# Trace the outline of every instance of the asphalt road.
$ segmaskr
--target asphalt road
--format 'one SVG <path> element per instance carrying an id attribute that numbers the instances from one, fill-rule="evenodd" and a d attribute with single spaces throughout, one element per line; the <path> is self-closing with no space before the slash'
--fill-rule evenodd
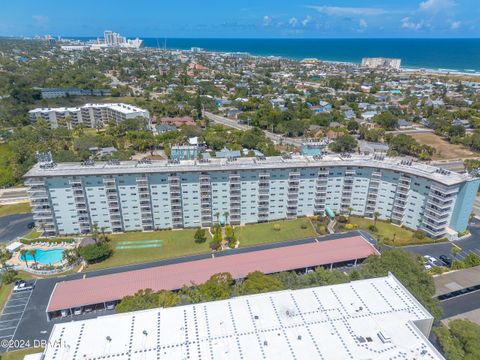
<path id="1" fill-rule="evenodd" d="M 26 234 L 32 230 L 26 226 L 31 222 L 33 222 L 33 214 L 15 214 L 17 215 L 12 215 L 0 217 L 0 242 L 8 242 L 18 237 Z"/>
<path id="2" fill-rule="evenodd" d="M 208 112 L 205 112 L 205 116 L 210 120 L 216 123 L 240 130 L 246 131 L 253 127 L 245 124 L 241 124 L 234 120 Z M 296 146 L 300 146 L 303 140 L 296 138 L 291 138 L 280 135 L 264 130 L 265 136 L 274 142 L 279 143 L 288 144 Z"/>
<path id="3" fill-rule="evenodd" d="M 479 308 L 480 304 L 480 291 L 476 291 L 450 299 L 442 301 L 441 304 L 444 310 L 443 318 L 447 318 L 470 311 L 474 310 Z"/>

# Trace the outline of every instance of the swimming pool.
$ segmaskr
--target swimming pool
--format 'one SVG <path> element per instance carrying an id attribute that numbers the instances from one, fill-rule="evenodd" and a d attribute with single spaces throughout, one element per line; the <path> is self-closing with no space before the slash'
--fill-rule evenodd
<path id="1" fill-rule="evenodd" d="M 38 263 L 43 264 L 54 264 L 62 261 L 63 257 L 64 249 L 59 248 L 57 249 L 51 249 L 47 250 L 39 249 L 35 249 L 36 251 L 35 258 Z M 21 260 L 24 261 L 26 256 L 26 261 L 34 261 L 33 257 L 28 251 L 25 257 L 21 256 Z"/>

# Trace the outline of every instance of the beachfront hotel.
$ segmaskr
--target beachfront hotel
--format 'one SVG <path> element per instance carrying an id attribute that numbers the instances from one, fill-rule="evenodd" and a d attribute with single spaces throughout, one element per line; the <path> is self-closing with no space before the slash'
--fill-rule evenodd
<path id="1" fill-rule="evenodd" d="M 391 220 L 392 223 L 423 231 L 433 238 L 454 237 L 466 229 L 480 180 L 471 176 L 401 159 L 350 155 L 328 155 L 323 156 L 294 156 L 227 159 L 137 162 L 131 161 L 114 162 L 54 163 L 44 159 L 35 165 L 25 176 L 25 182 L 28 187 L 35 221 L 48 234 L 70 234 L 90 232 L 94 223 L 108 231 L 115 232 L 209 226 L 218 221 L 237 225 L 319 214 L 335 212 Z"/>
<path id="2" fill-rule="evenodd" d="M 80 107 L 39 108 L 34 109 L 29 111 L 29 120 L 33 123 L 39 119 L 43 119 L 49 124 L 51 128 L 57 128 L 61 126 L 65 126 L 71 128 L 81 124 L 88 128 L 99 128 L 104 127 L 107 123 L 112 122 L 119 123 L 127 119 L 142 117 L 149 120 L 151 116 L 147 110 L 132 105 L 121 103 L 106 103 L 104 104 L 86 104 Z"/>

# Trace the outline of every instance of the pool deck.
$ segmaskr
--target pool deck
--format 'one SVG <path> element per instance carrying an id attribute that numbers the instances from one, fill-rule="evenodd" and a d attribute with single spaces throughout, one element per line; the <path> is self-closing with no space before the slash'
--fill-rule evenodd
<path id="1" fill-rule="evenodd" d="M 20 248 L 14 253 L 12 257 L 8 262 L 8 265 L 25 267 L 26 263 L 28 264 L 27 268 L 36 263 L 32 260 L 27 260 L 25 263 L 25 260 L 21 259 L 21 250 L 23 249 L 28 251 L 33 249 L 49 251 L 48 250 L 62 249 L 63 250 L 72 249 L 76 247 L 76 242 L 68 243 L 61 243 L 57 244 L 55 243 L 49 244 L 41 241 L 41 238 L 38 243 L 34 244 L 23 244 L 21 248 Z M 52 265 L 58 266 L 59 265 L 64 265 L 64 260 L 52 264 L 48 264 L 38 263 L 45 266 Z"/>

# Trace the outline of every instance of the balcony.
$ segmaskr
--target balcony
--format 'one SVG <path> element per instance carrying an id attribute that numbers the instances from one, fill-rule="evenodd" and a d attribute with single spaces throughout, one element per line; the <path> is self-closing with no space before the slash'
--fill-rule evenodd
<path id="1" fill-rule="evenodd" d="M 458 188 L 454 187 L 446 187 L 434 184 L 432 185 L 431 186 L 431 191 L 433 191 L 437 192 L 441 194 L 448 195 L 453 195 L 457 193 L 458 193 Z"/>
<path id="2" fill-rule="evenodd" d="M 453 203 L 451 200 L 446 202 L 442 202 L 442 203 L 434 201 L 434 200 L 429 198 L 427 201 L 427 204 L 433 206 L 438 210 L 442 210 L 445 211 L 449 209 L 450 209 L 453 204 Z"/>
<path id="3" fill-rule="evenodd" d="M 30 186 L 45 186 L 45 184 L 44 180 L 39 180 L 30 178 L 25 181 L 25 185 Z"/>

